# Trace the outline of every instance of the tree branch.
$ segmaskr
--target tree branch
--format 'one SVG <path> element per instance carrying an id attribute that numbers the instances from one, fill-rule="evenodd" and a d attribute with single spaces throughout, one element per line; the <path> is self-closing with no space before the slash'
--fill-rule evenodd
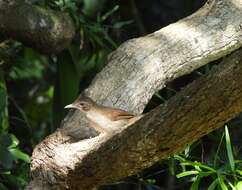
<path id="1" fill-rule="evenodd" d="M 165 87 L 167 83 L 183 75 L 190 73 L 194 70 L 212 61 L 220 58 L 241 47 L 242 43 L 242 25 L 241 21 L 242 15 L 242 6 L 241 1 L 235 0 L 213 0 L 204 5 L 199 11 L 192 15 L 151 34 L 144 37 L 130 40 L 126 42 L 110 55 L 107 66 L 97 75 L 90 86 L 86 91 L 88 95 L 99 103 L 108 106 L 120 108 L 135 113 L 142 113 L 145 106 L 149 101 L 154 93 Z M 78 138 L 90 136 L 92 134 L 83 121 L 83 119 L 78 112 L 70 112 L 63 123 L 64 129 L 69 134 Z"/>
<path id="2" fill-rule="evenodd" d="M 31 5 L 26 3 L 21 0 L 0 0 L 0 35 L 17 40 L 29 46 L 34 48 L 43 53 L 49 54 L 58 52 L 62 50 L 68 46 L 75 34 L 75 29 L 71 19 L 68 15 L 61 12 L 50 10 L 45 9 L 40 7 Z"/>
<path id="3" fill-rule="evenodd" d="M 164 104 L 159 106 L 144 116 L 135 123 L 128 127 L 111 136 L 101 136 L 69 144 L 55 145 L 55 142 L 48 141 L 38 145 L 33 155 L 32 170 L 32 174 L 36 181 L 40 177 L 52 184 L 59 185 L 61 189 L 83 189 L 87 190 L 128 176 L 136 173 L 141 170 L 150 166 L 159 160 L 166 158 L 170 155 L 180 150 L 190 143 L 207 134 L 213 130 L 222 126 L 226 122 L 238 115 L 242 110 L 242 50 L 240 50 L 227 58 L 224 63 L 213 69 L 209 75 L 200 78 L 185 88 L 179 93 L 173 97 Z"/>
<path id="4" fill-rule="evenodd" d="M 176 151 L 180 150 L 186 143 L 196 139 L 220 126 L 225 122 L 237 115 L 242 110 L 241 75 L 241 56 L 241 52 L 233 58 L 229 58 L 234 62 L 221 65 L 219 69 L 200 79 L 170 100 L 164 105 L 154 110 L 145 116 L 135 124 L 127 128 L 112 137 L 98 137 L 84 141 L 72 142 L 90 135 L 91 131 L 85 126 L 85 120 L 79 112 L 70 112 L 63 122 L 62 128 L 48 137 L 35 148 L 31 168 L 33 179 L 29 186 L 41 189 L 67 188 L 74 189 L 88 189 L 133 174 Z M 239 48 L 242 44 L 241 22 L 242 14 L 242 3 L 237 0 L 215 0 L 209 2 L 195 14 L 150 35 L 126 42 L 110 56 L 109 64 L 98 74 L 86 92 L 91 97 L 104 105 L 117 107 L 140 114 L 154 92 L 163 87 L 170 81 L 195 69 L 211 61 L 219 58 Z"/>

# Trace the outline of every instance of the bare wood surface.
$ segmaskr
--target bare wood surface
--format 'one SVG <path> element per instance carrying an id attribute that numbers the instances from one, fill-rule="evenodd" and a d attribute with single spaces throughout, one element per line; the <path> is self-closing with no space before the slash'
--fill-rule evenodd
<path id="1" fill-rule="evenodd" d="M 84 141 L 72 142 L 73 138 L 68 136 L 74 136 L 77 140 L 93 134 L 85 125 L 85 121 L 79 112 L 70 112 L 63 122 L 61 129 L 51 135 L 37 146 L 33 154 L 32 168 L 31 169 L 33 180 L 28 188 L 35 187 L 42 189 L 88 189 L 133 174 L 157 161 L 158 159 L 165 158 L 172 153 L 179 150 L 187 143 L 198 138 L 223 124 L 241 111 L 241 62 L 235 61 L 222 67 L 217 71 L 197 81 L 173 98 L 162 107 L 157 108 L 145 116 L 135 124 L 112 137 L 98 137 Z M 239 48 L 242 44 L 241 20 L 242 16 L 242 4 L 240 0 L 215 0 L 209 2 L 195 14 L 150 35 L 126 42 L 111 55 L 108 65 L 97 76 L 86 92 L 90 97 L 107 106 L 112 106 L 136 113 L 141 113 L 154 92 L 163 87 L 170 81 L 195 69 L 211 61 L 222 57 Z"/>

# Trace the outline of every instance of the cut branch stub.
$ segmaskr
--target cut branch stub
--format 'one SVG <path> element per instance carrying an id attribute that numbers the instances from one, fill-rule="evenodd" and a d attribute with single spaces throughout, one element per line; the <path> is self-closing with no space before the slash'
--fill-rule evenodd
<path id="1" fill-rule="evenodd" d="M 11 0 L 7 1 L 3 0 L 0 0 L 0 35 L 9 38 L 19 41 L 43 53 L 49 54 L 58 52 L 62 50 L 68 46 L 74 36 L 75 32 L 74 25 L 70 17 L 66 13 L 54 11 L 49 9 L 46 9 L 26 3 L 21 0 Z"/>

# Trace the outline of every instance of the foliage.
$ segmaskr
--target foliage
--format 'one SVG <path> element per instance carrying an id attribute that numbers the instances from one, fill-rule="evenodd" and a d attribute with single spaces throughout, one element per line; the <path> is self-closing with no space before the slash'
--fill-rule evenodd
<path id="1" fill-rule="evenodd" d="M 18 146 L 19 145 L 19 141 L 13 134 L 3 133 L 0 136 L 0 180 L 1 178 L 0 185 L 1 189 L 7 189 L 7 187 L 11 187 L 14 188 L 18 187 L 22 187 L 26 185 L 28 180 L 28 171 L 30 160 L 30 156 L 20 150 Z"/>
<path id="2" fill-rule="evenodd" d="M 205 164 L 197 161 L 193 161 L 188 158 L 182 156 L 176 155 L 173 157 L 179 162 L 182 169 L 182 172 L 176 175 L 178 179 L 189 176 L 193 176 L 190 179 L 192 183 L 189 190 L 196 190 L 200 189 L 200 184 L 202 180 L 206 180 L 203 178 L 207 178 L 210 183 L 207 187 L 208 190 L 212 190 L 217 189 L 226 190 L 230 189 L 234 190 L 238 190 L 241 188 L 242 178 L 242 164 L 241 160 L 234 160 L 234 156 L 232 150 L 232 145 L 231 145 L 229 132 L 227 126 L 225 126 L 225 131 L 222 136 L 220 143 L 217 149 L 213 162 Z M 219 153 L 221 150 L 221 145 L 224 138 L 225 140 L 225 144 L 227 155 L 228 161 L 224 163 L 218 163 L 219 159 Z"/>
<path id="3" fill-rule="evenodd" d="M 0 131 L 1 133 L 5 131 L 7 129 L 8 125 L 8 121 L 7 117 L 8 119 L 7 102 L 7 91 L 5 83 L 3 71 L 1 69 L 0 71 L 0 127 L 1 125 Z"/>

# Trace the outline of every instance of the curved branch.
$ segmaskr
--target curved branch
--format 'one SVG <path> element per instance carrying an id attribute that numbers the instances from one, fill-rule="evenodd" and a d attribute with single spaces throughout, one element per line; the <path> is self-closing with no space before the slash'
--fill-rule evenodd
<path id="1" fill-rule="evenodd" d="M 220 58 L 226 55 L 242 46 L 242 3 L 238 0 L 213 0 L 204 5 L 198 12 L 188 17 L 166 27 L 150 35 L 127 41 L 111 54 L 107 65 L 96 77 L 86 92 L 93 99 L 102 104 L 113 107 L 121 108 L 130 112 L 141 113 L 153 94 L 160 89 L 164 88 L 167 83 L 183 75 L 190 73 L 194 70 L 212 61 Z M 91 132 L 85 125 L 78 112 L 70 113 L 63 124 L 64 128 L 67 129 L 67 133 L 77 137 L 90 136 Z"/>
<path id="2" fill-rule="evenodd" d="M 62 50 L 68 46 L 75 34 L 75 29 L 71 19 L 68 15 L 64 13 L 46 9 L 36 6 L 31 5 L 26 3 L 21 0 L 0 0 L 0 35 L 9 38 L 22 42 L 27 45 L 34 48 L 43 53 L 49 54 L 58 52 Z"/>
<path id="3" fill-rule="evenodd" d="M 149 166 L 159 159 L 165 157 L 181 148 L 187 143 L 198 138 L 223 124 L 240 112 L 242 108 L 241 75 L 241 59 L 236 56 L 232 63 L 222 65 L 220 69 L 206 77 L 200 79 L 173 98 L 163 106 L 146 115 L 138 122 L 112 137 L 97 137 L 93 139 L 78 142 L 74 142 L 92 134 L 85 124 L 85 120 L 79 112 L 70 112 L 63 122 L 62 128 L 48 137 L 35 148 L 33 155 L 32 168 L 33 180 L 30 185 L 42 189 L 51 189 L 54 184 L 61 189 L 69 188 L 74 189 L 87 189 L 133 174 L 141 169 Z M 155 91 L 164 87 L 166 83 L 199 67 L 211 61 L 219 58 L 242 46 L 242 33 L 241 29 L 242 7 L 241 0 L 215 0 L 209 2 L 195 14 L 150 35 L 126 42 L 110 56 L 109 64 L 98 74 L 86 92 L 91 97 L 99 103 L 120 108 L 140 114 Z"/>
<path id="4" fill-rule="evenodd" d="M 242 110 L 242 49 L 227 58 L 221 65 L 211 71 L 209 75 L 202 77 L 195 81 L 169 100 L 164 104 L 159 106 L 128 127 L 123 128 L 122 130 L 111 136 L 105 136 L 101 135 L 94 138 L 81 141 L 74 143 L 57 145 L 52 141 L 45 142 L 37 146 L 36 150 L 33 154 L 32 171 L 32 175 L 36 181 L 48 181 L 52 184 L 58 185 L 60 189 L 83 189 L 88 190 L 93 188 L 134 174 L 141 170 L 150 166 L 159 160 L 166 158 L 170 155 L 180 150 L 190 143 L 220 127 L 226 122 L 238 115 Z M 34 180 L 31 184 L 35 184 Z"/>

